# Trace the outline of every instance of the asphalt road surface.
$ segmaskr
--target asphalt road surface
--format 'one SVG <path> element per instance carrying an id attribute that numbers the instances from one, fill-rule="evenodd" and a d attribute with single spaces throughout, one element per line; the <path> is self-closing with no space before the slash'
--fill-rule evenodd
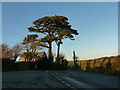
<path id="1" fill-rule="evenodd" d="M 60 71 L 54 70 L 41 70 L 37 71 L 25 71 L 9 72 L 3 72 L 2 75 L 2 88 L 71 88 L 73 90 L 77 90 L 79 88 L 111 88 L 119 88 L 120 80 L 119 81 L 120 77 L 118 76 L 108 75 L 104 74 L 89 72 L 80 71 L 66 70 L 58 70 Z"/>

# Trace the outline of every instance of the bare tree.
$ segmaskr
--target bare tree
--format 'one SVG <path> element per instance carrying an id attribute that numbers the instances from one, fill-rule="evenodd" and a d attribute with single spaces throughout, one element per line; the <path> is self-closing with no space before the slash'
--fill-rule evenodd
<path id="1" fill-rule="evenodd" d="M 2 51 L 1 49 L 2 53 L 2 58 L 9 58 L 9 48 L 7 44 L 2 44 L 1 47 Z"/>
<path id="2" fill-rule="evenodd" d="M 36 34 L 32 35 L 27 35 L 24 39 L 23 41 L 24 47 L 25 52 L 24 53 L 26 56 L 25 61 L 29 61 L 30 62 L 34 56 L 38 55 L 37 54 L 36 52 L 37 52 L 42 49 L 41 45 L 45 44 L 43 43 L 41 43 L 38 39 L 37 41 L 38 35 Z"/>
<path id="3" fill-rule="evenodd" d="M 11 48 L 10 47 L 9 53 L 10 57 L 14 57 L 15 60 L 17 57 L 17 55 L 18 57 L 23 49 L 23 45 L 20 43 L 15 45 Z"/>

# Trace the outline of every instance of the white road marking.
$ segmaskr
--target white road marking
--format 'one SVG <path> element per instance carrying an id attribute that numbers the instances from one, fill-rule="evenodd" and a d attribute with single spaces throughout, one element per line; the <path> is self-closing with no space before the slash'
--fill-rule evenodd
<path id="1" fill-rule="evenodd" d="M 84 86 L 83 89 L 84 87 L 89 88 L 95 88 L 95 87 L 83 82 L 78 81 L 74 79 L 67 77 L 65 77 L 63 78 L 72 82 L 76 83 L 76 85 L 81 87 Z"/>
<path id="2" fill-rule="evenodd" d="M 74 90 L 78 90 L 76 88 L 67 83 L 63 80 L 52 73 L 50 72 L 48 73 L 58 80 L 67 86 L 73 89 Z"/>

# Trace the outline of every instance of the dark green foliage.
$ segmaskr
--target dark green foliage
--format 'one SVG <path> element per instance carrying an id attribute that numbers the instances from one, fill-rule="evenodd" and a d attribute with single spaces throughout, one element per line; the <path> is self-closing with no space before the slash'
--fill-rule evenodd
<path id="1" fill-rule="evenodd" d="M 50 63 L 50 62 L 47 58 L 43 58 L 40 60 L 38 60 L 34 63 L 37 65 L 37 69 L 47 69 L 49 67 Z"/>
<path id="2" fill-rule="evenodd" d="M 2 58 L 2 71 L 7 71 L 14 70 L 16 68 L 15 61 L 13 60 L 8 59 L 4 58 Z"/>
<path id="3" fill-rule="evenodd" d="M 34 63 L 37 65 L 37 69 L 40 70 L 62 70 L 67 69 L 67 64 L 61 64 L 51 63 L 51 61 L 50 60 L 46 58 L 42 58 L 41 60 L 38 60 Z"/>

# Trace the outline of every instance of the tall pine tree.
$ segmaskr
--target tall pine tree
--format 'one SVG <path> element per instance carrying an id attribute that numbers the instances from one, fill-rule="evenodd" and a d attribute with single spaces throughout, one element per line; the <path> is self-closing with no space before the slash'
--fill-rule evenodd
<path id="1" fill-rule="evenodd" d="M 56 41 L 56 43 L 58 46 L 58 51 L 57 58 L 59 58 L 59 56 L 60 44 L 62 43 L 62 39 L 66 38 L 70 38 L 72 40 L 74 39 L 74 35 L 78 35 L 78 34 L 77 30 L 72 29 L 71 26 L 70 24 L 69 26 L 68 18 L 63 16 L 49 16 L 51 17 L 46 16 L 46 17 L 41 18 L 37 20 L 36 20 L 33 22 L 34 26 L 28 28 L 29 32 L 34 32 L 43 34 L 43 37 L 38 41 L 42 42 L 46 42 L 47 44 L 47 46 L 43 45 L 43 46 L 48 48 L 48 54 L 49 60 L 52 60 L 52 42 L 55 41 Z"/>

